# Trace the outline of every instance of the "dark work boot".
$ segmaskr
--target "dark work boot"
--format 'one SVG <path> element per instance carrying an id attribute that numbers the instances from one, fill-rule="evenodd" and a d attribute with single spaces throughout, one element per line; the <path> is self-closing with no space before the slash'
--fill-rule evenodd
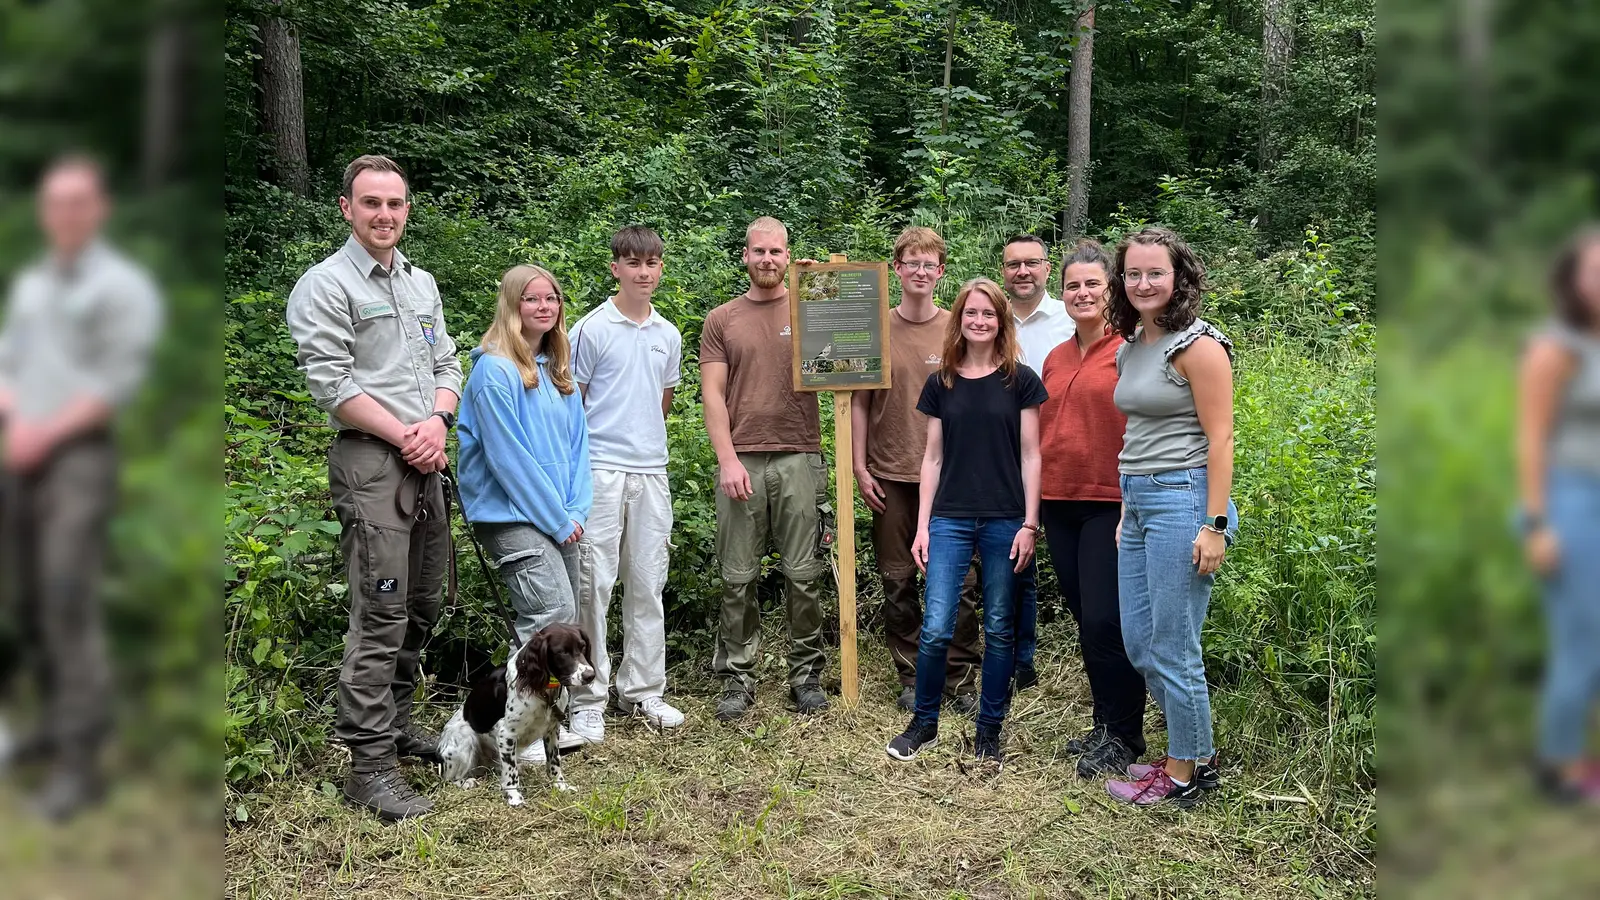
<path id="1" fill-rule="evenodd" d="M 726 684 L 716 707 L 715 716 L 718 721 L 726 723 L 734 721 L 744 716 L 754 704 L 754 693 L 733 680 Z"/>
<path id="2" fill-rule="evenodd" d="M 104 793 L 104 782 L 88 765 L 62 765 L 57 767 L 43 787 L 32 797 L 32 807 L 36 814 L 52 822 L 65 822 L 83 810 L 98 804 Z"/>
<path id="3" fill-rule="evenodd" d="M 421 759 L 428 762 L 437 763 L 441 762 L 438 750 L 438 738 L 414 724 L 408 723 L 395 733 L 395 742 L 397 755 L 403 758 L 407 757 Z"/>
<path id="4" fill-rule="evenodd" d="M 791 695 L 796 711 L 803 715 L 809 715 L 821 712 L 828 707 L 828 700 L 816 680 L 810 680 L 791 688 Z"/>
<path id="5" fill-rule="evenodd" d="M 343 787 L 345 796 L 352 804 L 372 810 L 384 821 L 392 822 L 429 813 L 433 808 L 431 801 L 418 795 L 405 780 L 397 766 L 392 766 L 373 772 L 350 772 Z"/>

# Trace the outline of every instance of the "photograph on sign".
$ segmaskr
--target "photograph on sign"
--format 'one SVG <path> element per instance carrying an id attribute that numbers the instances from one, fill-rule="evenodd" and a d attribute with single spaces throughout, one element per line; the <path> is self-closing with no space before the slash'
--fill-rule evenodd
<path id="1" fill-rule="evenodd" d="M 793 277 L 796 308 L 792 314 L 795 323 L 797 356 L 796 390 L 851 390 L 889 387 L 889 374 L 883 363 L 886 353 L 887 273 L 885 263 L 837 263 L 814 267 L 798 267 Z"/>

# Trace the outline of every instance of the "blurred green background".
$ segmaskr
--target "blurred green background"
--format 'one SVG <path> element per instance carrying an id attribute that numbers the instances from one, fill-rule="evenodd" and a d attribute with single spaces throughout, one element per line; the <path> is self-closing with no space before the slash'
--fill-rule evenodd
<path id="1" fill-rule="evenodd" d="M 1380 18 L 1380 310 L 1386 326 L 1381 358 L 1380 631 L 1381 770 L 1387 783 L 1382 809 L 1381 885 L 1398 897 L 1577 897 L 1600 892 L 1594 823 L 1547 807 L 1534 797 L 1528 768 L 1544 640 L 1539 598 L 1510 526 L 1515 497 L 1512 443 L 1518 356 L 1528 335 L 1551 312 L 1548 267 L 1559 244 L 1597 213 L 1596 175 L 1600 172 L 1600 7 L 1558 0 L 1385 3 Z"/>

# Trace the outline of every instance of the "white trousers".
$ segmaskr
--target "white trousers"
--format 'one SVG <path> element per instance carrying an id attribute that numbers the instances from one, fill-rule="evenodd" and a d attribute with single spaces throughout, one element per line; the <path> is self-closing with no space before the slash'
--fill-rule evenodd
<path id="1" fill-rule="evenodd" d="M 593 469 L 593 503 L 580 543 L 582 547 L 577 605 L 580 624 L 592 644 L 596 677 L 591 684 L 571 689 L 573 710 L 604 708 L 612 678 L 611 662 L 606 640 L 608 613 L 613 590 L 620 577 L 623 586 L 622 611 L 623 649 L 616 675 L 617 698 L 627 704 L 636 704 L 651 696 L 663 696 L 666 686 L 663 592 L 667 577 L 673 515 L 668 479 L 664 474 L 648 475 Z"/>

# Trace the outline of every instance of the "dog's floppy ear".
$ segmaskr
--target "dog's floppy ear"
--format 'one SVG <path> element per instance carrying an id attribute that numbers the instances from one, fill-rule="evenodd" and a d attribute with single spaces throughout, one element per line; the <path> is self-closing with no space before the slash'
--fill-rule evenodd
<path id="1" fill-rule="evenodd" d="M 500 666 L 474 684 L 463 706 L 463 716 L 475 732 L 486 735 L 504 715 L 507 693 L 507 689 L 504 666 Z"/>
<path id="2" fill-rule="evenodd" d="M 592 645 L 587 635 L 588 634 L 579 628 L 579 634 L 580 644 L 584 658 L 591 668 L 595 668 L 594 658 L 592 651 Z"/>
<path id="3" fill-rule="evenodd" d="M 544 691 L 548 682 L 550 669 L 548 657 L 549 638 L 544 630 L 540 630 L 519 650 L 517 660 L 519 690 L 526 692 Z"/>

